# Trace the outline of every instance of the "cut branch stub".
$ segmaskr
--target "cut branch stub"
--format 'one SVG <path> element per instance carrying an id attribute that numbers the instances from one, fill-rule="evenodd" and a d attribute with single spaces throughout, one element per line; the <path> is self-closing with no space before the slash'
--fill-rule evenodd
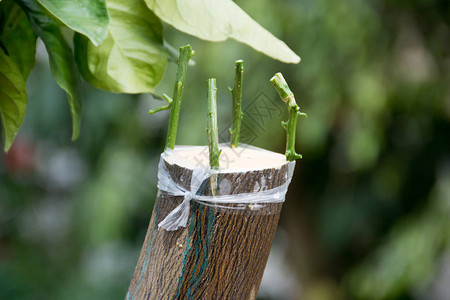
<path id="1" fill-rule="evenodd" d="M 126 298 L 130 300 L 160 299 L 255 299 L 268 257 L 283 203 L 251 204 L 230 204 L 206 205 L 195 201 L 191 201 L 189 218 L 186 227 L 175 231 L 158 230 L 158 224 L 175 208 L 183 201 L 183 196 L 173 196 L 164 191 L 159 190 L 146 236 Z M 251 164 L 259 168 L 217 174 L 217 195 L 236 195 L 280 187 L 288 180 L 289 169 L 288 164 L 282 156 L 278 165 L 268 165 L 272 158 L 281 155 L 270 152 L 269 157 L 259 158 L 252 155 Z M 200 149 L 188 159 L 188 163 L 178 159 L 187 157 L 176 149 L 168 156 L 163 156 L 164 162 L 171 177 L 177 184 L 189 191 L 192 176 L 197 160 L 206 149 Z M 212 195 L 209 179 L 206 179 L 196 195 Z M 244 157 L 236 155 L 232 159 L 238 167 L 247 161 Z M 237 153 L 231 149 L 228 154 Z"/>
<path id="2" fill-rule="evenodd" d="M 169 122 L 169 127 L 166 142 L 166 149 L 168 148 L 173 149 L 175 145 L 176 136 L 180 109 L 183 90 L 184 88 L 184 83 L 188 66 L 189 60 L 194 54 L 194 52 L 189 44 L 185 46 L 180 48 L 180 54 L 178 62 L 178 66 L 175 85 L 173 95 L 173 100 L 171 106 L 171 110 Z"/>
<path id="3" fill-rule="evenodd" d="M 243 60 L 239 60 L 235 62 L 235 83 L 233 88 L 229 88 L 230 94 L 231 92 L 233 102 L 232 105 L 232 128 L 230 128 L 231 148 L 237 148 L 239 143 L 239 137 L 241 126 L 241 122 L 243 115 L 241 107 L 242 89 L 243 73 L 244 69 L 243 64 Z"/>
<path id="4" fill-rule="evenodd" d="M 275 88 L 282 99 L 286 103 L 289 113 L 289 117 L 287 121 L 282 121 L 282 127 L 286 130 L 287 134 L 286 141 L 286 150 L 285 154 L 288 161 L 292 161 L 302 157 L 301 155 L 295 152 L 295 148 L 296 128 L 297 120 L 299 115 L 306 116 L 305 113 L 300 112 L 300 108 L 297 104 L 294 95 L 290 89 L 287 83 L 281 73 L 277 73 L 269 80 Z"/>
<path id="5" fill-rule="evenodd" d="M 216 79 L 212 78 L 207 81 L 208 88 L 207 89 L 208 111 L 208 120 L 207 127 L 206 131 L 208 135 L 209 149 L 209 160 L 211 169 L 219 169 L 219 159 L 220 153 L 218 143 L 218 137 L 217 114 L 217 96 Z"/>
<path id="6" fill-rule="evenodd" d="M 166 106 L 158 107 L 149 111 L 149 115 L 160 111 L 170 109 L 170 116 L 167 136 L 166 143 L 166 148 L 174 149 L 177 132 L 178 122 L 179 118 L 179 114 L 186 75 L 187 70 L 190 58 L 195 54 L 190 45 L 187 45 L 180 48 L 180 52 L 178 62 L 178 67 L 176 76 L 176 80 L 173 93 L 173 99 L 168 96 L 169 95 L 163 94 L 162 96 L 168 103 Z"/>

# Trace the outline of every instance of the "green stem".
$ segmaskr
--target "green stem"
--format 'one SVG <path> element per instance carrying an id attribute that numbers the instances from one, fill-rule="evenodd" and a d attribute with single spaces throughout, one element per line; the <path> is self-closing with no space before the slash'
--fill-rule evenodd
<path id="1" fill-rule="evenodd" d="M 231 148 L 237 148 L 239 143 L 239 137 L 241 126 L 241 122 L 243 115 L 241 107 L 242 89 L 243 73 L 244 69 L 243 64 L 243 60 L 239 60 L 235 62 L 235 83 L 233 88 L 229 88 L 233 100 L 232 109 L 233 122 L 232 123 L 232 128 L 230 128 L 231 142 Z"/>
<path id="2" fill-rule="evenodd" d="M 218 137 L 217 114 L 217 96 L 216 79 L 212 78 L 207 81 L 208 88 L 207 89 L 208 111 L 208 120 L 207 127 L 206 131 L 208 135 L 209 149 L 209 157 L 210 165 L 211 169 L 219 169 L 219 159 L 220 153 L 218 145 Z"/>
<path id="3" fill-rule="evenodd" d="M 149 110 L 148 114 L 153 114 L 157 112 L 170 109 L 173 101 L 172 100 L 167 94 L 163 94 L 162 97 L 164 99 L 169 103 L 165 106 L 158 107 L 153 109 Z"/>
<path id="4" fill-rule="evenodd" d="M 178 67 L 176 77 L 176 81 L 173 94 L 173 99 L 170 105 L 171 110 L 170 114 L 169 125 L 166 142 L 166 149 L 174 149 L 177 132 L 180 108 L 184 86 L 184 83 L 189 60 L 194 54 L 194 52 L 189 44 L 180 48 L 180 53 L 178 63 Z"/>
<path id="5" fill-rule="evenodd" d="M 288 121 L 283 121 L 282 125 L 285 129 L 287 133 L 286 142 L 286 150 L 285 154 L 288 161 L 292 161 L 303 157 L 295 152 L 296 127 L 297 121 L 299 115 L 306 116 L 306 114 L 300 112 L 300 108 L 296 102 L 293 94 L 281 73 L 277 73 L 269 80 L 275 88 L 282 99 L 286 104 L 289 112 L 289 116 Z"/>

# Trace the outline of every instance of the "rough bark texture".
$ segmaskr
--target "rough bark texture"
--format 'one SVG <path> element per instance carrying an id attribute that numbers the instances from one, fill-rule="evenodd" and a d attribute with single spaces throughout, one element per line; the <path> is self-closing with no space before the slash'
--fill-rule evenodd
<path id="1" fill-rule="evenodd" d="M 130 300 L 155 299 L 256 299 L 257 294 L 277 226 L 282 203 L 251 205 L 246 205 L 245 209 L 231 209 L 238 204 L 225 204 L 218 207 L 213 205 L 209 206 L 192 201 L 190 215 L 187 226 L 176 231 L 165 231 L 157 226 L 183 199 L 183 197 L 173 197 L 162 191 L 159 191 L 144 243 L 126 298 Z M 218 174 L 217 194 L 236 194 L 255 191 L 264 185 L 269 189 L 282 185 L 287 180 L 288 168 L 287 164 L 278 169 L 269 169 L 240 173 Z M 188 189 L 193 171 L 176 165 L 166 164 L 173 180 Z M 210 195 L 210 183 L 205 181 L 200 189 L 199 194 Z"/>

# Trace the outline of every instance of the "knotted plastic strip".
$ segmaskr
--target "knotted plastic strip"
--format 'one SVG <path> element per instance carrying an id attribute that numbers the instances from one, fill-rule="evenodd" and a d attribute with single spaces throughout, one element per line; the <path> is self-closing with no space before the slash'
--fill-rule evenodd
<path id="1" fill-rule="evenodd" d="M 193 168 L 190 190 L 188 190 L 173 181 L 166 167 L 163 157 L 164 153 L 161 156 L 158 169 L 158 189 L 167 193 L 172 196 L 183 196 L 184 198 L 181 204 L 174 209 L 158 224 L 158 228 L 162 228 L 168 231 L 173 231 L 177 230 L 181 227 L 186 227 L 190 211 L 190 202 L 195 201 L 201 204 L 209 206 L 224 207 L 232 209 L 243 209 L 247 206 L 237 207 L 222 206 L 219 204 L 252 204 L 255 209 L 260 204 L 277 203 L 284 202 L 286 193 L 292 177 L 295 165 L 295 161 L 289 162 L 287 178 L 285 183 L 275 188 L 262 191 L 258 191 L 247 193 L 228 195 L 205 196 L 197 194 L 203 182 L 209 178 L 214 173 L 220 173 L 219 171 L 203 168 Z"/>

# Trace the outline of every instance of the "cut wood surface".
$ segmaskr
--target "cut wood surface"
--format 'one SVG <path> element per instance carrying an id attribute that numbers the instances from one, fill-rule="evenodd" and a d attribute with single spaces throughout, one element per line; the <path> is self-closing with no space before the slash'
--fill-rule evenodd
<path id="1" fill-rule="evenodd" d="M 192 201 L 190 214 L 187 226 L 176 231 L 168 231 L 158 228 L 158 224 L 176 207 L 182 202 L 183 197 L 172 196 L 163 191 L 158 191 L 157 197 L 148 230 L 126 298 L 128 299 L 255 299 L 257 294 L 279 219 L 282 203 L 258 204 L 233 204 L 207 205 Z M 251 149 L 239 148 L 233 150 L 237 159 L 245 160 L 246 164 L 236 161 L 234 165 L 242 167 L 237 171 L 222 170 L 218 175 L 216 195 L 233 195 L 258 191 L 277 187 L 288 181 L 288 164 L 283 155 L 267 151 L 254 156 L 254 169 L 249 168 L 248 162 L 251 158 Z M 170 155 L 164 157 L 164 162 L 173 180 L 182 187 L 190 189 L 192 170 L 203 150 L 199 147 L 183 146 L 184 151 L 169 151 Z M 209 179 L 204 181 L 198 193 L 200 195 L 211 195 Z M 223 153 L 229 150 L 221 146 Z"/>

